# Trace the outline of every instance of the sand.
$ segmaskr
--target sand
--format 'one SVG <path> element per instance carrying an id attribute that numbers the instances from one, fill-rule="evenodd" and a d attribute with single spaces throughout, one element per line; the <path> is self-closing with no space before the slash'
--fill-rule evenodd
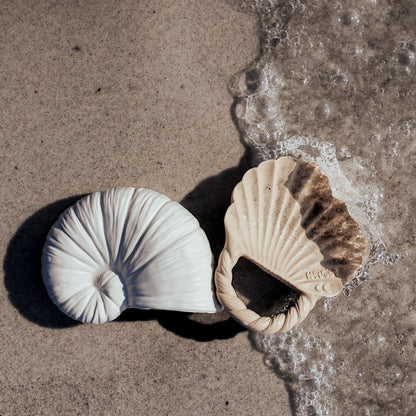
<path id="1" fill-rule="evenodd" d="M 220 0 L 197 2 L 182 0 L 173 2 L 153 1 L 60 2 L 50 1 L 21 1 L 3 1 L 0 6 L 0 77 L 1 196 L 0 245 L 4 274 L 0 288 L 0 415 L 268 415 L 289 413 L 289 398 L 283 383 L 263 363 L 263 355 L 253 349 L 247 332 L 224 314 L 209 326 L 209 318 L 166 312 L 128 312 L 114 322 L 96 326 L 78 324 L 65 316 L 51 303 L 41 283 L 40 254 L 46 233 L 59 214 L 82 195 L 116 186 L 148 187 L 181 202 L 199 217 L 217 255 L 223 237 L 222 216 L 232 188 L 246 168 L 244 149 L 230 115 L 231 97 L 226 88 L 231 76 L 245 67 L 257 55 L 256 17 L 243 14 Z"/>

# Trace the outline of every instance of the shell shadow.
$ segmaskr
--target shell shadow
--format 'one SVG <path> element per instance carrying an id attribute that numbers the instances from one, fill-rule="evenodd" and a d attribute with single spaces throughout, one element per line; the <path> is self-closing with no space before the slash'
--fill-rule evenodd
<path id="1" fill-rule="evenodd" d="M 299 297 L 300 293 L 264 271 L 248 259 L 241 257 L 233 269 L 233 286 L 239 298 L 243 300 L 247 307 L 262 316 L 273 316 L 282 313 L 286 313 L 290 307 L 294 305 Z"/>
<path id="2" fill-rule="evenodd" d="M 52 328 L 67 328 L 81 324 L 59 311 L 50 299 L 42 280 L 41 269 L 41 259 L 42 251 L 48 232 L 63 211 L 86 195 L 82 194 L 57 201 L 42 208 L 30 217 L 20 226 L 8 245 L 3 266 L 5 275 L 4 280 L 9 299 L 23 317 L 41 326 Z M 206 179 L 196 186 L 181 202 L 199 221 L 207 235 L 216 260 L 223 246 L 225 237 L 223 221 L 226 210 L 230 203 L 231 194 L 234 187 L 241 179 L 248 167 L 246 154 L 236 167 L 226 170 L 215 176 Z M 167 311 L 127 309 L 114 322 L 156 320 L 165 328 L 181 337 L 204 341 L 230 338 L 241 332 L 246 330 L 224 312 L 219 314 L 193 314 Z"/>
<path id="3" fill-rule="evenodd" d="M 249 164 L 250 154 L 248 148 L 237 166 L 225 170 L 217 175 L 207 178 L 200 183 L 179 202 L 196 217 L 207 236 L 214 256 L 215 265 L 224 246 L 225 238 L 224 217 L 227 209 L 230 204 L 232 192 L 236 184 L 240 182 L 245 172 L 250 168 Z M 126 309 L 115 321 L 129 321 L 157 319 L 161 326 L 181 337 L 203 342 L 218 339 L 227 339 L 247 330 L 229 316 L 228 311 L 214 314 L 189 313 L 153 310 Z"/>
<path id="4" fill-rule="evenodd" d="M 216 262 L 222 250 L 225 242 L 224 216 L 231 202 L 231 195 L 234 188 L 241 180 L 244 174 L 251 166 L 249 165 L 250 153 L 248 148 L 237 166 L 226 170 L 217 175 L 207 178 L 198 185 L 182 199 L 181 204 L 196 217 L 207 236 Z"/>
<path id="5" fill-rule="evenodd" d="M 41 269 L 41 260 L 42 250 L 49 230 L 63 211 L 72 205 L 79 199 L 86 195 L 78 195 L 57 201 L 44 207 L 28 218 L 19 228 L 11 240 L 7 249 L 3 267 L 5 275 L 4 280 L 10 302 L 14 305 L 21 315 L 30 321 L 42 326 L 54 328 L 66 328 L 74 326 L 78 323 L 60 312 L 50 299 L 42 280 Z"/>
<path id="6" fill-rule="evenodd" d="M 220 339 L 228 339 L 233 337 L 239 333 L 246 330 L 234 320 L 230 318 L 225 312 L 214 314 L 192 314 L 188 313 L 171 311 L 151 310 L 127 309 L 116 319 L 116 322 L 124 322 L 157 320 L 160 325 L 167 330 L 183 338 L 190 339 L 200 342 L 205 342 Z"/>
<path id="7" fill-rule="evenodd" d="M 240 160 L 238 166 L 226 170 L 217 175 L 208 178 L 204 180 L 182 199 L 181 204 L 196 217 L 208 238 L 216 263 L 225 241 L 224 216 L 230 203 L 232 191 L 249 167 L 249 149 Z M 157 319 L 160 325 L 179 336 L 202 342 L 218 339 L 227 339 L 247 330 L 230 317 L 227 311 L 215 314 L 195 314 L 167 311 L 128 309 L 119 316 L 116 321 L 129 321 Z"/>
<path id="8" fill-rule="evenodd" d="M 246 150 L 238 165 L 232 168 L 225 170 L 219 174 L 208 178 L 204 180 L 182 199 L 181 204 L 196 217 L 208 238 L 216 263 L 225 241 L 224 217 L 231 200 L 231 194 L 236 184 L 241 181 L 243 175 L 249 168 L 249 150 Z M 229 316 L 227 312 L 212 314 L 194 314 L 178 312 L 148 310 L 128 309 L 121 314 L 117 321 L 129 321 L 157 319 L 160 325 L 179 336 L 203 342 L 218 339 L 227 339 L 247 330 Z"/>
<path id="9" fill-rule="evenodd" d="M 225 242 L 224 216 L 227 209 L 230 204 L 232 191 L 238 182 L 240 182 L 245 172 L 249 169 L 250 152 L 247 148 L 245 153 L 237 166 L 226 170 L 217 175 L 207 178 L 198 185 L 182 199 L 181 204 L 196 217 L 207 236 L 214 256 L 215 265 Z M 158 316 L 159 323 L 167 329 L 185 338 L 192 338 L 202 342 L 214 339 L 227 339 L 247 330 L 230 317 L 227 312 L 216 314 L 186 314 L 177 312 L 171 313 L 160 311 L 154 311 Z M 142 314 L 148 311 L 131 310 L 124 313 L 133 314 Z"/>

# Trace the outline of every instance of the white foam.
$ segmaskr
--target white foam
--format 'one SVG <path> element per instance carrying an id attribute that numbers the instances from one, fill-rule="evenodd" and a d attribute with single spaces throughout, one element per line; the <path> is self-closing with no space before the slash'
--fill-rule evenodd
<path id="1" fill-rule="evenodd" d="M 412 98 L 411 85 L 416 83 L 416 41 L 406 28 L 416 26 L 416 3 L 406 2 L 364 1 L 247 0 L 238 3 L 242 9 L 257 13 L 260 27 L 260 54 L 255 63 L 232 79 L 229 89 L 236 99 L 235 114 L 238 128 L 245 143 L 252 149 L 254 166 L 264 160 L 289 155 L 317 164 L 328 178 L 335 197 L 344 201 L 353 217 L 360 224 L 371 244 L 364 262 L 351 281 L 344 286 L 343 291 L 354 314 L 353 336 L 331 345 L 324 340 L 316 340 L 303 329 L 296 328 L 289 333 L 272 336 L 251 335 L 256 348 L 264 354 L 266 363 L 284 380 L 296 399 L 296 415 L 326 415 L 343 414 L 380 415 L 388 407 L 391 414 L 412 414 L 411 405 L 400 402 L 401 398 L 415 393 L 409 386 L 409 380 L 416 380 L 415 365 L 402 366 L 404 350 L 400 354 L 395 343 L 384 332 L 395 333 L 402 322 L 408 322 L 415 308 L 411 298 L 404 306 L 386 289 L 380 293 L 375 286 L 367 285 L 365 299 L 352 295 L 354 288 L 371 279 L 375 264 L 387 266 L 399 265 L 406 257 L 405 244 L 415 245 L 416 227 L 407 230 L 406 208 L 400 199 L 400 191 L 409 192 L 407 187 L 391 180 L 398 174 L 407 175 L 411 165 L 405 162 L 410 149 L 414 149 L 415 113 L 416 98 Z M 387 228 L 383 223 L 403 234 L 399 252 L 390 252 L 384 242 Z M 324 310 L 336 311 L 336 299 L 324 302 Z M 410 346 L 416 342 L 414 333 L 403 327 Z M 404 276 L 400 284 L 413 286 L 410 276 Z M 395 196 L 386 208 L 385 197 L 388 193 Z M 408 354 L 405 359 L 415 364 L 415 358 Z M 391 320 L 393 312 L 389 308 L 394 308 L 395 324 Z M 334 386 L 339 390 L 338 395 L 333 394 Z M 393 183 L 386 189 L 387 179 Z M 369 313 L 376 321 L 369 321 Z M 400 218 L 395 212 L 403 212 Z M 390 289 L 396 282 L 390 281 Z"/>

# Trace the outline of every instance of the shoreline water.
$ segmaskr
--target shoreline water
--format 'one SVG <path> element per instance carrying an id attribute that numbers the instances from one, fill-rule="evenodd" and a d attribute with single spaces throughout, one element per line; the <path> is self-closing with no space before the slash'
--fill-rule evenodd
<path id="1" fill-rule="evenodd" d="M 360 2 L 253 1 L 247 0 L 244 5 L 257 13 L 260 31 L 260 55 L 247 69 L 231 80 L 231 90 L 236 99 L 235 114 L 238 127 L 244 139 L 257 153 L 257 161 L 287 155 L 301 157 L 318 165 L 329 178 L 334 195 L 346 202 L 350 212 L 367 233 L 370 244 L 367 260 L 351 282 L 345 284 L 343 293 L 349 299 L 347 303 L 340 299 L 324 303 L 324 312 L 318 311 L 312 319 L 328 322 L 326 337 L 317 335 L 323 328 L 310 322 L 288 335 L 254 337 L 257 348 L 264 352 L 271 366 L 281 378 L 290 378 L 288 389 L 294 396 L 294 414 L 330 415 L 335 414 L 413 414 L 414 405 L 402 398 L 414 395 L 415 363 L 410 351 L 396 348 L 405 338 L 410 345 L 415 343 L 412 333 L 414 326 L 414 294 L 409 267 L 415 257 L 411 235 L 390 239 L 399 228 L 405 234 L 416 213 L 412 195 L 411 180 L 406 173 L 415 169 L 414 100 L 410 85 L 415 82 L 414 61 L 415 43 L 413 4 L 406 1 L 392 3 L 381 1 L 364 3 Z M 382 272 L 377 263 L 397 268 Z M 383 240 L 387 241 L 397 252 L 389 253 Z M 366 281 L 363 290 L 355 289 Z M 344 303 L 342 313 L 337 302 Z M 398 273 L 400 269 L 408 273 L 404 276 Z"/>

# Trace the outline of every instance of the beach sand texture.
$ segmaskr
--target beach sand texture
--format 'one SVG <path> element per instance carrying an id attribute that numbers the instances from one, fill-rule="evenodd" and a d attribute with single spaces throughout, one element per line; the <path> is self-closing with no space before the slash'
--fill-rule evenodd
<path id="1" fill-rule="evenodd" d="M 404 39 L 414 29 L 410 24 L 414 6 L 404 0 L 395 8 L 385 2 L 373 14 L 374 1 L 358 7 L 355 1 L 346 2 L 305 21 L 299 38 L 332 40 L 331 30 L 340 22 L 348 40 L 360 32 L 359 43 L 336 44 L 347 55 L 317 54 L 304 47 L 302 58 L 310 78 L 302 85 L 296 77 L 297 58 L 285 42 L 297 28 L 296 16 L 280 31 L 269 23 L 283 16 L 281 9 L 265 11 L 262 23 L 254 13 L 242 12 L 233 2 L 220 0 L 134 1 L 14 1 L 0 3 L 0 103 L 1 195 L 0 246 L 4 277 L 0 286 L 0 414 L 4 416 L 25 415 L 346 415 L 414 415 L 416 300 L 412 276 L 416 242 L 414 180 L 416 174 L 414 70 L 416 48 L 414 39 Z M 127 311 L 116 321 L 100 325 L 82 325 L 66 317 L 51 303 L 41 282 L 40 257 L 46 234 L 59 215 L 83 195 L 113 187 L 133 186 L 154 189 L 181 203 L 198 218 L 217 257 L 224 242 L 223 218 L 232 190 L 252 163 L 276 155 L 276 142 L 284 137 L 273 136 L 264 146 L 263 130 L 278 131 L 285 124 L 286 133 L 317 136 L 337 145 L 336 156 L 353 185 L 369 194 L 362 202 L 371 217 L 373 206 L 378 205 L 377 221 L 388 250 L 377 246 L 378 264 L 371 268 L 372 280 L 327 304 L 319 303 L 304 323 L 290 334 L 272 338 L 253 335 L 223 313 L 214 316 L 157 311 Z M 260 95 L 233 103 L 240 92 L 231 79 L 257 58 L 267 80 L 272 103 Z M 364 76 L 378 81 L 362 89 L 352 63 L 360 50 L 380 51 L 369 57 Z M 388 41 L 358 28 L 359 16 L 364 24 L 368 16 L 375 16 L 374 26 Z M 251 263 L 242 261 L 236 267 L 237 280 L 259 272 Z M 249 72 L 244 81 L 260 90 L 261 74 Z M 262 59 L 265 41 L 282 51 Z M 267 77 L 274 72 L 273 61 L 286 86 L 274 77 L 275 88 Z M 331 58 L 350 70 L 347 77 L 332 66 Z M 393 51 L 390 60 L 380 59 L 384 48 Z M 250 153 L 243 143 L 250 143 L 256 152 Z M 378 82 L 380 73 L 386 74 L 386 83 Z"/>
<path id="2" fill-rule="evenodd" d="M 263 414 L 258 403 L 272 401 L 283 409 L 288 409 L 288 399 L 283 385 L 262 362 L 262 354 L 253 350 L 244 330 L 234 323 L 207 329 L 179 314 L 150 312 L 128 313 L 115 322 L 102 326 L 80 325 L 63 315 L 49 300 L 40 280 L 40 254 L 47 231 L 59 214 L 80 195 L 117 186 L 147 187 L 163 193 L 179 202 L 205 180 L 239 164 L 244 151 L 230 116 L 231 97 L 226 89 L 230 77 L 256 55 L 255 20 L 218 1 L 206 2 L 176 1 L 167 7 L 166 2 L 107 2 L 94 5 L 90 2 L 19 2 L 1 3 L 1 152 L 1 251 L 5 274 L 0 294 L 1 323 L 0 330 L 0 414 L 6 415 L 218 415 L 226 411 L 230 414 Z M 218 178 L 219 192 L 211 187 L 216 179 L 195 190 L 197 197 L 204 195 L 205 202 L 188 198 L 190 205 L 212 217 L 218 203 L 228 204 L 230 181 L 240 172 Z"/>

